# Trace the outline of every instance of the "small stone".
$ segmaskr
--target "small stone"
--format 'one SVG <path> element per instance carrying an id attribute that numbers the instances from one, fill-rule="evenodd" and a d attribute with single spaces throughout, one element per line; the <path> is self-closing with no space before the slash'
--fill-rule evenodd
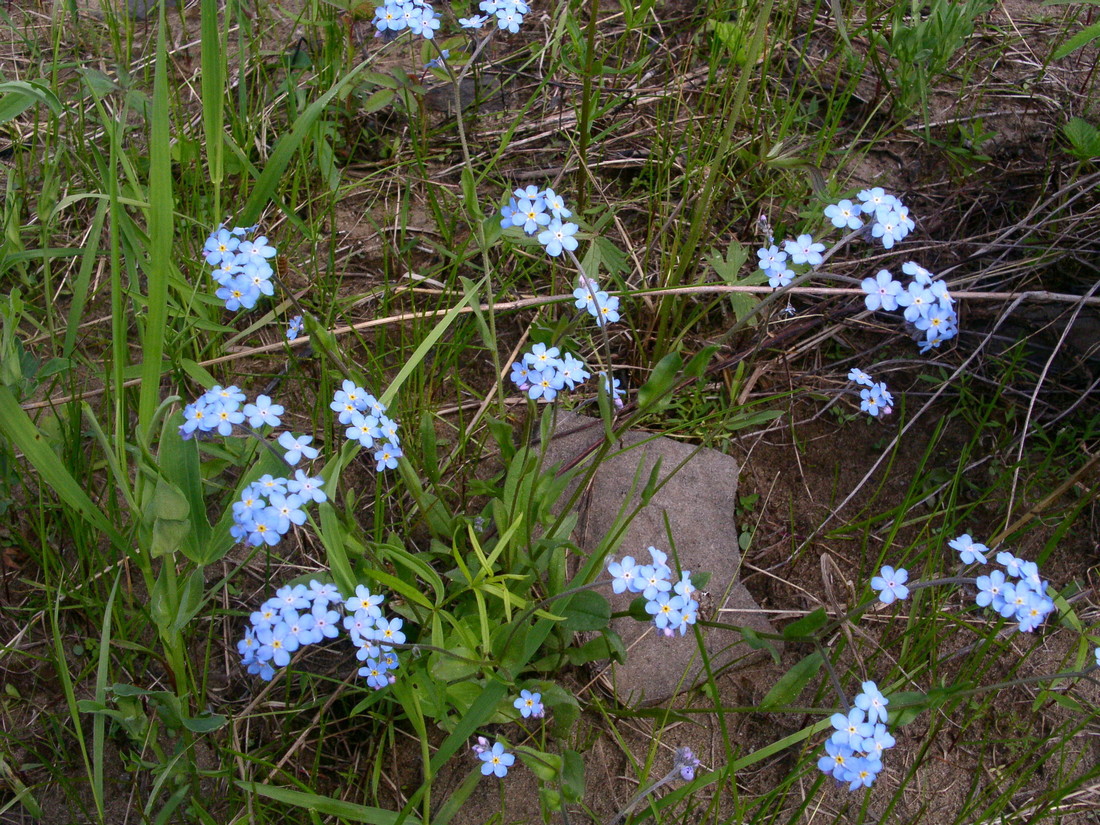
<path id="1" fill-rule="evenodd" d="M 130 14 L 135 20 L 143 21 L 151 16 L 156 14 L 158 0 L 127 0 L 127 7 Z M 177 0 L 166 0 L 166 9 L 175 8 Z"/>
<path id="2" fill-rule="evenodd" d="M 672 567 L 674 543 L 681 569 L 710 573 L 702 610 L 704 617 L 769 633 L 776 632 L 737 577 L 740 561 L 735 512 L 738 477 L 737 460 L 722 453 L 639 431 L 628 431 L 614 446 L 614 456 L 604 460 L 579 503 L 579 520 L 574 540 L 586 552 L 593 552 L 613 526 L 618 513 L 633 511 L 657 461 L 661 461 L 659 483 L 665 482 L 627 527 L 614 556 L 632 555 L 639 563 L 649 563 L 649 545 L 667 552 Z M 620 700 L 634 705 L 661 703 L 707 678 L 695 640 L 688 637 L 665 638 L 657 634 L 653 625 L 626 617 L 613 620 L 612 627 L 622 638 L 628 651 L 625 663 L 610 665 L 609 674 Z M 568 463 L 604 438 L 601 421 L 559 410 L 553 439 L 547 450 L 545 466 Z M 760 652 L 749 649 L 739 632 L 714 628 L 701 629 L 713 671 L 737 661 L 760 657 Z M 612 593 L 609 585 L 606 589 L 614 610 L 625 610 L 633 596 Z M 731 611 L 717 615 L 719 607 Z"/>

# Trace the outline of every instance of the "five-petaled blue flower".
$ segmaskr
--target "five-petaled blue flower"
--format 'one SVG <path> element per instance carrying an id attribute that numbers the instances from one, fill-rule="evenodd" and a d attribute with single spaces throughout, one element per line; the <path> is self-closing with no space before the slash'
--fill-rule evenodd
<path id="1" fill-rule="evenodd" d="M 504 745 L 498 741 L 491 747 L 478 754 L 479 759 L 483 762 L 481 769 L 482 774 L 486 776 L 493 775 L 502 778 L 507 775 L 509 768 L 515 763 L 515 756 L 505 750 Z"/>
<path id="2" fill-rule="evenodd" d="M 289 465 L 294 466 L 304 457 L 309 461 L 319 456 L 319 450 L 309 446 L 313 436 L 304 435 L 295 437 L 288 431 L 282 433 L 278 439 L 278 443 L 286 451 L 284 457 Z"/>
<path id="3" fill-rule="evenodd" d="M 883 566 L 879 574 L 871 579 L 871 588 L 879 593 L 879 601 L 884 604 L 889 604 L 897 600 L 904 600 L 908 597 L 909 589 L 905 584 L 909 575 L 905 569 L 895 569 L 890 566 Z"/>
<path id="4" fill-rule="evenodd" d="M 983 544 L 974 542 L 970 534 L 964 533 L 955 539 L 949 542 L 949 546 L 959 552 L 962 563 L 967 564 L 971 564 L 977 561 L 983 564 L 987 563 L 986 553 L 990 550 Z"/>
<path id="5" fill-rule="evenodd" d="M 540 718 L 544 715 L 544 707 L 541 701 L 541 694 L 524 689 L 520 691 L 520 696 L 514 700 L 513 706 L 520 711 L 522 717 L 527 718 L 531 717 Z"/>
<path id="6" fill-rule="evenodd" d="M 887 722 L 887 713 L 886 706 L 890 702 L 879 690 L 874 681 L 864 681 L 861 686 L 863 691 L 855 697 L 854 702 L 857 708 L 865 712 L 869 723 Z"/>

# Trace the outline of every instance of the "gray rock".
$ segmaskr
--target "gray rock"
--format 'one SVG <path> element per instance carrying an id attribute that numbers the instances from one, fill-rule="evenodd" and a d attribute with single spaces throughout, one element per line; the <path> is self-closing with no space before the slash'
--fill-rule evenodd
<path id="1" fill-rule="evenodd" d="M 579 501 L 579 519 L 575 539 L 582 550 L 594 551 L 611 528 L 629 497 L 628 513 L 639 503 L 641 491 L 657 461 L 661 460 L 660 479 L 664 484 L 627 527 L 615 556 L 631 555 L 642 563 L 649 563 L 648 546 L 654 546 L 671 554 L 670 531 L 681 569 L 712 574 L 702 604 L 704 617 L 765 632 L 775 632 L 737 576 L 740 563 L 735 513 L 738 473 L 737 461 L 723 453 L 632 430 L 621 438 L 612 454 L 595 473 L 591 485 Z M 660 638 L 652 625 L 630 618 L 614 619 L 612 627 L 622 638 L 629 652 L 623 665 L 610 664 L 608 674 L 621 701 L 636 705 L 662 702 L 706 679 L 706 672 L 695 642 L 688 637 Z M 557 418 L 554 438 L 547 451 L 546 466 L 569 463 L 603 438 L 603 425 L 595 419 L 560 411 Z M 762 655 L 746 646 L 739 632 L 707 627 L 702 632 L 712 671 Z M 607 588 L 614 610 L 625 610 L 633 596 L 614 594 Z M 720 607 L 734 612 L 717 614 Z"/>
<path id="2" fill-rule="evenodd" d="M 156 14 L 158 0 L 127 0 L 127 7 L 130 14 L 135 20 L 143 21 Z M 165 0 L 166 4 L 165 9 L 176 8 L 177 0 Z"/>

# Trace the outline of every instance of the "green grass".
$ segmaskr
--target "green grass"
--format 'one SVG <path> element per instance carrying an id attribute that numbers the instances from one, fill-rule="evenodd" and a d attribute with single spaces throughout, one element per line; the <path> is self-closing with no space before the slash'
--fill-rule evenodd
<path id="1" fill-rule="evenodd" d="M 1098 641 L 1088 539 L 1096 518 L 1095 362 L 1086 332 L 1063 335 L 1043 301 L 966 301 L 958 346 L 921 358 L 898 324 L 858 314 L 859 296 L 751 292 L 759 215 L 781 236 L 824 231 L 821 207 L 872 183 L 903 193 L 924 233 L 891 254 L 852 243 L 806 285 L 845 286 L 912 257 L 969 291 L 1087 293 L 1097 240 L 1091 167 L 1058 137 L 1071 114 L 1088 118 L 1096 98 L 1086 57 L 1049 58 L 1078 24 L 1071 10 L 1011 28 L 977 7 L 943 3 L 919 20 L 912 3 L 536 3 L 523 34 L 496 37 L 470 75 L 492 92 L 456 120 L 448 72 L 421 68 L 437 51 L 419 43 L 373 40 L 372 9 L 311 0 L 289 5 L 200 2 L 137 22 L 112 10 L 0 8 L 5 195 L 0 253 L 0 499 L 3 579 L 0 814 L 111 821 L 505 822 L 538 818 L 608 822 L 638 791 L 668 773 L 674 748 L 689 742 L 704 760 L 693 782 L 674 782 L 637 804 L 630 821 L 793 823 L 812 816 L 838 822 L 1072 821 L 1096 803 L 1096 673 L 1080 678 Z M 577 552 L 564 482 L 544 473 L 524 445 L 550 425 L 508 382 L 506 366 L 534 341 L 563 343 L 622 378 L 631 403 L 620 417 L 593 381 L 575 397 L 611 431 L 635 426 L 730 453 L 742 461 L 741 576 L 782 632 L 753 656 L 664 707 L 627 707 L 603 688 L 573 630 L 601 631 L 610 607 L 586 589 L 609 554 L 639 553 L 608 535 L 590 555 Z M 369 691 L 337 649 L 309 651 L 270 686 L 243 672 L 234 646 L 257 603 L 299 576 L 382 588 L 428 645 L 389 690 Z M 245 484 L 282 464 L 254 441 L 180 442 L 178 409 L 214 382 L 269 394 L 287 408 L 285 428 L 315 435 L 331 499 L 274 551 L 231 547 L 227 509 Z M 871 606 L 870 578 L 886 563 L 926 580 L 958 573 L 948 541 L 964 531 L 1038 562 L 1058 594 L 1058 611 L 1035 636 L 1015 634 L 973 606 L 968 585 L 920 589 L 895 609 Z M 574 265 L 501 233 L 495 214 L 512 188 L 553 185 L 577 211 L 585 269 L 621 297 L 624 320 L 603 333 L 573 312 Z M 869 792 L 850 793 L 816 771 L 828 720 L 870 678 L 891 696 L 897 749 Z M 247 314 L 224 311 L 198 251 L 222 221 L 259 225 L 279 251 L 277 294 Z M 401 423 L 406 455 L 398 471 L 380 475 L 344 441 L 327 405 L 345 377 L 372 389 Z M 887 379 L 900 401 L 884 426 L 858 413 L 844 377 L 853 365 Z M 480 778 L 467 749 L 478 733 L 528 747 L 504 783 Z M 554 712 L 544 725 L 521 726 L 504 712 L 526 684 L 537 684 Z M 306 314 L 309 344 L 284 345 L 285 320 Z M 447 12 L 439 42 L 456 54 L 465 41 Z"/>

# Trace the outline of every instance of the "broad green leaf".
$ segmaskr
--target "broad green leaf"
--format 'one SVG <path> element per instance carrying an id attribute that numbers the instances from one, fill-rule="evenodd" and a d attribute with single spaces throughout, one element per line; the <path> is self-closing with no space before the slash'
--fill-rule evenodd
<path id="1" fill-rule="evenodd" d="M 574 750 L 567 750 L 563 752 L 562 781 L 562 789 L 567 801 L 576 803 L 583 799 L 585 791 L 585 772 L 582 754 Z"/>
<path id="2" fill-rule="evenodd" d="M 517 746 L 516 752 L 525 765 L 543 782 L 557 784 L 562 768 L 562 760 L 561 756 L 544 752 L 527 746 Z"/>
<path id="3" fill-rule="evenodd" d="M 63 108 L 58 98 L 45 84 L 33 81 L 10 81 L 0 83 L 0 124 L 8 122 L 32 106 L 40 103 L 46 105 L 54 115 L 60 115 Z"/>
<path id="4" fill-rule="evenodd" d="M 639 409 L 645 409 L 660 402 L 673 387 L 683 361 L 677 352 L 670 352 L 660 360 L 653 370 L 649 378 L 643 386 L 639 388 L 637 397 Z"/>
<path id="5" fill-rule="evenodd" d="M 203 598 L 205 589 L 203 572 L 201 568 L 193 571 L 186 581 L 180 594 L 178 607 L 170 628 L 173 633 L 178 633 L 196 616 L 203 606 Z"/>
<path id="6" fill-rule="evenodd" d="M 157 518 L 152 529 L 152 540 L 148 549 L 151 559 L 173 554 L 182 548 L 190 533 L 191 525 L 187 519 L 180 520 Z"/>
<path id="7" fill-rule="evenodd" d="M 589 590 L 576 593 L 571 597 L 567 605 L 561 612 L 564 617 L 562 626 L 569 630 L 576 632 L 596 631 L 606 628 L 610 622 L 611 609 L 609 601 L 601 594 Z"/>
<path id="8" fill-rule="evenodd" d="M 828 622 L 828 616 L 823 608 L 818 609 L 784 627 L 782 631 L 783 637 L 787 639 L 797 639 L 810 637 Z"/>
<path id="9" fill-rule="evenodd" d="M 183 725 L 189 730 L 195 733 L 203 734 L 215 731 L 223 727 L 228 722 L 227 717 L 217 714 L 210 714 L 197 717 L 185 717 L 182 721 Z"/>
<path id="10" fill-rule="evenodd" d="M 1078 158 L 1085 160 L 1100 156 L 1100 131 L 1094 126 L 1081 118 L 1073 117 L 1063 127 L 1063 131 L 1073 148 L 1073 152 Z"/>
<path id="11" fill-rule="evenodd" d="M 775 685 L 759 703 L 759 709 L 763 711 L 772 710 L 789 705 L 794 699 L 798 697 L 806 686 L 821 670 L 823 663 L 823 658 L 819 652 L 815 651 L 795 664 L 787 673 L 783 675 Z"/>

